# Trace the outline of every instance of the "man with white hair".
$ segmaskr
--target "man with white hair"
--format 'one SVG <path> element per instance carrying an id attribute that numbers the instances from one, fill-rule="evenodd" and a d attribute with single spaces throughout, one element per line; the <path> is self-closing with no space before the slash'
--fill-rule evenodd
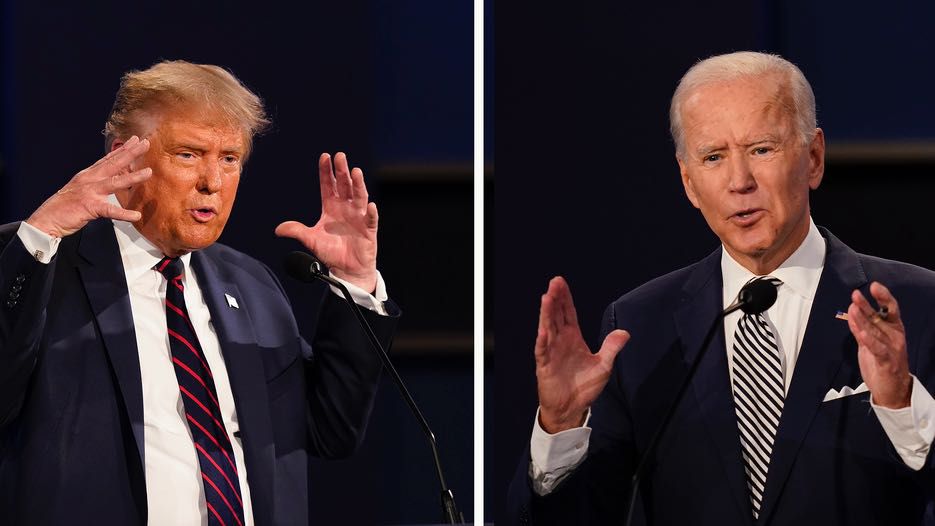
<path id="1" fill-rule="evenodd" d="M 634 510 L 637 524 L 749 525 L 754 524 L 922 524 L 934 487 L 929 451 L 935 434 L 935 371 L 932 360 L 935 272 L 856 253 L 810 219 L 809 193 L 820 185 L 824 170 L 824 134 L 816 125 L 815 97 L 801 70 L 779 56 L 741 51 L 700 61 L 684 75 L 672 99 L 669 119 L 685 193 L 721 241 L 721 247 L 699 262 L 656 279 L 624 295 L 605 310 L 602 349 L 592 354 L 582 339 L 568 285 L 561 277 L 554 278 L 543 296 L 535 352 L 540 405 L 529 449 L 511 488 L 512 522 L 539 524 L 619 524 L 627 517 L 631 479 L 674 402 L 672 421 L 647 460 Z M 747 283 L 767 279 L 778 291 L 776 302 L 761 314 L 736 312 L 717 318 Z M 685 396 L 676 396 L 686 380 Z M 696 371 L 690 365 L 700 356 Z"/>

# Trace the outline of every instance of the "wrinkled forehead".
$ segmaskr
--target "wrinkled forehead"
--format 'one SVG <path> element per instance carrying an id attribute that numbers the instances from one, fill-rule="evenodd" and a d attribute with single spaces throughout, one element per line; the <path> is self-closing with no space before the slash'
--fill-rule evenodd
<path id="1" fill-rule="evenodd" d="M 244 148 L 249 150 L 252 138 L 248 129 L 221 110 L 207 106 L 191 103 L 174 104 L 158 103 L 134 112 L 133 117 L 135 131 L 142 137 L 151 137 L 192 133 L 196 130 L 211 130 L 216 134 L 224 135 L 231 141 L 235 140 Z"/>
<path id="2" fill-rule="evenodd" d="M 786 81 L 776 75 L 762 77 L 743 77 L 729 80 L 708 82 L 695 88 L 687 94 L 679 109 L 687 142 L 691 142 L 700 133 L 704 135 L 724 129 L 740 130 L 750 127 L 785 127 L 793 122 L 795 110 L 790 90 Z"/>

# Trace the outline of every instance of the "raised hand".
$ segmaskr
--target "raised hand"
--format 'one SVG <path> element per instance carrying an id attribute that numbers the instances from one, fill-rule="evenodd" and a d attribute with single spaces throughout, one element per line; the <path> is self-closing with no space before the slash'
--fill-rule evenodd
<path id="1" fill-rule="evenodd" d="M 629 339 L 630 335 L 627 331 L 617 329 L 607 335 L 598 353 L 592 354 L 582 337 L 570 291 L 564 279 L 556 276 L 550 281 L 548 291 L 542 296 L 538 332 L 535 347 L 536 369 L 540 407 L 540 425 L 547 432 L 554 433 L 582 425 L 587 411 L 608 382 L 614 359 Z"/>
<path id="2" fill-rule="evenodd" d="M 91 166 L 79 172 L 63 187 L 43 203 L 25 222 L 54 237 L 62 238 L 74 233 L 96 218 L 103 217 L 132 222 L 138 221 L 141 217 L 139 211 L 127 210 L 106 200 L 108 196 L 118 190 L 127 188 L 146 180 L 152 176 L 152 170 L 148 167 L 133 171 L 130 165 L 148 150 L 150 145 L 149 140 L 132 136 L 126 143 L 115 149 Z"/>
<path id="3" fill-rule="evenodd" d="M 887 314 L 884 319 L 874 311 L 867 300 L 859 290 L 852 291 L 852 302 L 848 309 L 848 325 L 858 344 L 858 360 L 862 378 L 869 388 L 874 404 L 888 408 L 897 409 L 910 406 L 912 379 L 909 373 L 905 331 L 900 315 L 898 303 L 886 287 L 876 281 L 870 285 L 870 292 L 879 306 L 887 309 Z"/>
<path id="4" fill-rule="evenodd" d="M 349 169 L 345 153 L 339 153 L 334 158 L 335 164 L 333 170 L 331 158 L 326 152 L 319 158 L 319 171 L 322 205 L 322 211 L 319 221 L 311 228 L 298 221 L 286 221 L 276 227 L 276 236 L 295 238 L 326 264 L 335 276 L 352 283 L 369 292 L 374 291 L 377 282 L 376 265 L 378 214 L 376 204 L 368 202 L 368 194 L 360 168 Z"/>

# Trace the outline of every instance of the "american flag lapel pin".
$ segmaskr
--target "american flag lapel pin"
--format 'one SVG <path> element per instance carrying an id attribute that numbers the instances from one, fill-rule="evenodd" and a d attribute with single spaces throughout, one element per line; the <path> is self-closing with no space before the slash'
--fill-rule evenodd
<path id="1" fill-rule="evenodd" d="M 235 309 L 239 309 L 239 306 L 237 301 L 234 297 L 227 293 L 224 293 L 225 297 L 227 301 L 228 306 Z"/>
<path id="2" fill-rule="evenodd" d="M 848 316 L 846 312 L 842 311 L 837 311 L 835 318 L 838 319 L 847 321 L 848 320 Z"/>

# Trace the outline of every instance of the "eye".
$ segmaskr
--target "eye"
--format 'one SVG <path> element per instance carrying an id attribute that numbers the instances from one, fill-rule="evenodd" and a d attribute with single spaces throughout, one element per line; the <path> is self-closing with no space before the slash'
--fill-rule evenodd
<path id="1" fill-rule="evenodd" d="M 188 160 L 193 159 L 195 157 L 193 153 L 185 151 L 186 152 L 180 152 L 176 154 L 177 157 Z"/>
<path id="2" fill-rule="evenodd" d="M 707 163 L 716 162 L 722 159 L 722 155 L 717 153 L 713 154 L 709 154 L 703 158 L 703 162 Z"/>
<path id="3" fill-rule="evenodd" d="M 752 153 L 755 155 L 764 155 L 772 151 L 771 147 L 761 146 L 753 149 Z"/>

